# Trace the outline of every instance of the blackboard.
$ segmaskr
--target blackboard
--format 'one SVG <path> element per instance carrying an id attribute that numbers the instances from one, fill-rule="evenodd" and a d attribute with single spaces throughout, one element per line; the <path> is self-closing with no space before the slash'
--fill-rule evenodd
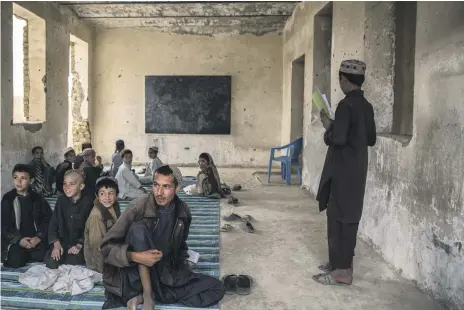
<path id="1" fill-rule="evenodd" d="M 145 76 L 145 133 L 180 134 L 212 134 L 227 135 L 231 133 L 231 76 Z"/>

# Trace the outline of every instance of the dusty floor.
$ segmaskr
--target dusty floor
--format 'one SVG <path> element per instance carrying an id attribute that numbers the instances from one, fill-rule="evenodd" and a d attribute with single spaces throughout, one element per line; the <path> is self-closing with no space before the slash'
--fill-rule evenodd
<path id="1" fill-rule="evenodd" d="M 307 192 L 298 186 L 288 186 L 279 184 L 261 185 L 253 175 L 254 169 L 231 169 L 223 168 L 219 170 L 223 182 L 232 185 L 239 182 L 245 190 L 232 194 L 239 199 L 240 203 L 237 207 L 230 207 L 225 199 L 221 202 L 222 216 L 233 211 L 241 215 L 248 214 L 255 219 L 252 223 L 257 231 L 253 235 L 240 230 L 238 223 L 228 222 L 235 227 L 231 232 L 221 233 L 221 274 L 244 274 L 251 275 L 255 282 L 252 294 L 247 296 L 226 295 L 222 302 L 221 310 L 313 309 L 317 310 L 330 309 L 421 310 L 442 309 L 427 295 L 421 292 L 410 282 L 397 275 L 371 247 L 359 241 L 357 246 L 354 266 L 356 279 L 351 287 L 328 287 L 320 285 L 312 280 L 311 276 L 318 273 L 317 266 L 327 260 L 326 231 L 326 215 L 319 213 L 316 202 L 310 198 Z M 197 168 L 182 168 L 183 175 L 196 175 Z M 274 176 L 272 180 L 279 181 L 279 176 Z"/>

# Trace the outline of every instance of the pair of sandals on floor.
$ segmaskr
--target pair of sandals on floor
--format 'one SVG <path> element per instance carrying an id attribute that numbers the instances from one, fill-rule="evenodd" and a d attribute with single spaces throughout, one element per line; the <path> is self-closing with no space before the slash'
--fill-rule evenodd
<path id="1" fill-rule="evenodd" d="M 252 277 L 247 275 L 240 275 L 230 274 L 226 275 L 222 278 L 222 282 L 225 289 L 225 294 L 230 295 L 236 294 L 239 295 L 248 295 L 251 293 L 251 289 L 253 282 Z"/>
<path id="2" fill-rule="evenodd" d="M 254 233 L 255 231 L 254 227 L 253 226 L 250 222 L 253 218 L 249 215 L 240 216 L 240 215 L 233 213 L 231 214 L 223 217 L 224 220 L 229 221 L 239 220 L 242 222 L 241 225 L 241 229 L 248 233 Z M 233 226 L 227 223 L 221 227 L 221 232 L 226 232 L 230 231 L 233 227 Z"/>

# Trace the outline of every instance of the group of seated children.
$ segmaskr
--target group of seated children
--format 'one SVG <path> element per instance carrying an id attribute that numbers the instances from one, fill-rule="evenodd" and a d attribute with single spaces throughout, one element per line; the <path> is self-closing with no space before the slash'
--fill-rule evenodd
<path id="1" fill-rule="evenodd" d="M 120 199 L 134 199 L 142 196 L 146 194 L 146 191 L 143 185 L 148 185 L 152 183 L 153 175 L 157 168 L 161 167 L 163 165 L 162 161 L 158 158 L 158 147 L 149 147 L 148 154 L 150 161 L 146 164 L 143 177 L 139 177 L 132 168 L 133 153 L 130 149 L 126 149 L 123 139 L 116 142 L 116 149 L 112 156 L 112 164 L 110 173 L 117 179 L 120 191 L 119 196 Z"/>
<path id="2" fill-rule="evenodd" d="M 153 172 L 159 167 L 163 165 L 162 161 L 158 157 L 158 147 L 149 147 L 148 154 L 150 160 L 146 165 L 143 178 L 136 175 L 132 169 L 132 151 L 125 148 L 124 140 L 118 140 L 116 143 L 116 150 L 112 157 L 112 165 L 109 172 L 104 172 L 101 157 L 96 155 L 95 151 L 90 143 L 82 143 L 82 153 L 76 155 L 75 150 L 71 147 L 66 148 L 63 152 L 64 156 L 64 161 L 57 166 L 56 170 L 45 161 L 43 148 L 39 146 L 33 148 L 32 152 L 34 159 L 28 164 L 32 167 L 33 179 L 32 186 L 35 192 L 40 194 L 45 197 L 51 196 L 55 193 L 59 195 L 64 194 L 63 187 L 65 173 L 69 170 L 74 169 L 79 170 L 83 172 L 85 185 L 84 190 L 85 194 L 91 195 L 95 194 L 94 184 L 99 177 L 109 175 L 115 177 L 119 182 L 120 193 L 118 198 L 125 199 L 133 199 L 145 194 L 146 190 L 141 186 L 151 184 L 153 176 Z M 52 188 L 54 182 L 56 190 Z"/>
<path id="3" fill-rule="evenodd" d="M 165 303 L 180 303 L 193 307 L 207 307 L 217 303 L 225 295 L 221 281 L 209 276 L 192 272 L 186 260 L 188 247 L 186 243 L 192 218 L 189 208 L 176 194 L 181 187 L 182 176 L 179 169 L 165 165 L 155 169 L 152 189 L 150 193 L 132 201 L 122 216 L 117 199 L 119 192 L 118 181 L 110 176 L 100 177 L 94 184 L 91 190 L 85 191 L 87 185 L 82 171 L 73 169 L 66 171 L 63 180 L 63 195 L 59 196 L 53 211 L 43 196 L 32 189 L 33 175 L 30 165 L 18 164 L 12 169 L 14 189 L 3 196 L 1 208 L 2 257 L 5 267 L 19 268 L 29 262 L 44 262 L 48 268 L 55 269 L 61 264 L 82 265 L 103 274 L 106 300 L 103 309 L 126 306 L 130 309 L 136 309 L 138 304 L 143 304 L 143 309 L 153 309 L 155 300 Z M 124 170 L 123 165 L 130 167 L 132 154 L 122 151 L 123 164 L 119 167 L 117 175 Z M 84 153 L 83 165 L 92 163 L 93 154 Z"/>
<path id="4" fill-rule="evenodd" d="M 117 199 L 118 188 L 116 179 L 109 177 L 103 177 L 97 180 L 95 186 L 97 197 L 86 194 L 83 172 L 78 170 L 67 170 L 63 179 L 63 195 L 59 195 L 53 211 L 45 198 L 33 189 L 34 180 L 31 165 L 19 164 L 13 168 L 13 179 L 14 189 L 4 195 L 1 204 L 1 216 L 2 259 L 6 267 L 17 268 L 23 266 L 28 262 L 44 262 L 48 268 L 55 269 L 61 264 L 80 265 L 86 265 L 91 269 L 102 273 L 103 262 L 98 261 L 100 257 L 100 251 L 99 247 L 103 236 L 120 215 Z"/>

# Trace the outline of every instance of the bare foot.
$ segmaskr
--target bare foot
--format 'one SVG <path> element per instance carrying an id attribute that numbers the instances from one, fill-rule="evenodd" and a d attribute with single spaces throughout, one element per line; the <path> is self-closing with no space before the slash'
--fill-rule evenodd
<path id="1" fill-rule="evenodd" d="M 155 303 L 154 296 L 150 294 L 143 294 L 143 303 L 142 310 L 153 310 L 155 305 Z"/>
<path id="2" fill-rule="evenodd" d="M 136 310 L 138 305 L 143 303 L 143 298 L 141 294 L 140 294 L 135 297 L 134 297 L 127 302 L 127 309 L 130 310 Z"/>

